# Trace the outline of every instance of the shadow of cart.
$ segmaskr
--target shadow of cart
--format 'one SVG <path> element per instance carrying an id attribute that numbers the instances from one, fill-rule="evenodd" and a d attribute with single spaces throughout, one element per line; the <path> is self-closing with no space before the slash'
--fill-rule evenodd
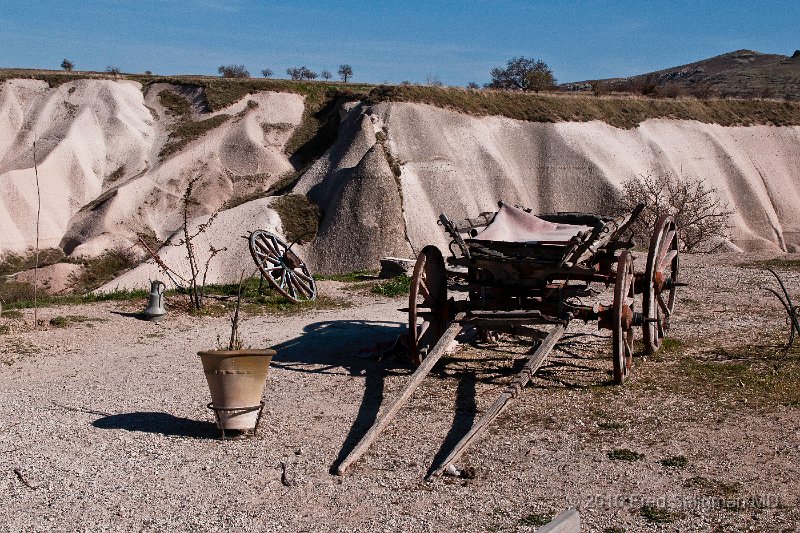
<path id="1" fill-rule="evenodd" d="M 348 375 L 364 379 L 364 388 L 358 412 L 344 441 L 331 470 L 351 451 L 365 431 L 374 423 L 384 399 L 386 377 L 409 374 L 413 369 L 402 358 L 390 356 L 382 357 L 406 330 L 406 325 L 398 322 L 359 320 L 319 321 L 305 326 L 302 336 L 272 346 L 277 352 L 270 365 L 284 370 L 320 374 L 341 374 L 343 368 Z"/>

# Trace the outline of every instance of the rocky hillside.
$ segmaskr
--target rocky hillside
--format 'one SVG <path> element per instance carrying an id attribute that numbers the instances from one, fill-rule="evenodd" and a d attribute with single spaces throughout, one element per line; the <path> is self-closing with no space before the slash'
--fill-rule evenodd
<path id="1" fill-rule="evenodd" d="M 564 84 L 564 89 L 589 91 L 600 84 L 605 90 L 650 93 L 659 93 L 670 96 L 691 95 L 704 97 L 713 96 L 733 97 L 800 98 L 800 49 L 789 56 L 774 54 L 765 54 L 750 50 L 739 50 L 696 62 L 630 77 L 595 80 Z"/>
<path id="2" fill-rule="evenodd" d="M 292 214 L 275 210 L 274 197 L 289 193 L 304 195 L 321 208 L 317 239 L 300 250 L 316 272 L 341 272 L 374 267 L 383 255 L 411 256 L 426 244 L 448 245 L 435 219 L 443 211 L 457 219 L 493 209 L 499 199 L 526 205 L 538 211 L 572 210 L 605 211 L 619 199 L 623 180 L 660 172 L 707 180 L 736 211 L 731 246 L 749 250 L 799 250 L 800 238 L 800 105 L 794 102 L 667 100 L 530 95 L 418 87 L 372 88 L 250 80 L 98 79 L 62 76 L 56 79 L 8 79 L 0 87 L 0 253 L 23 252 L 35 243 L 37 206 L 35 160 L 41 192 L 40 246 L 61 249 L 70 256 L 96 256 L 111 248 L 132 248 L 144 254 L 136 244 L 140 236 L 155 246 L 173 237 L 184 221 L 183 198 L 190 182 L 195 184 L 188 214 L 194 227 L 221 210 L 200 249 L 227 247 L 211 264 L 210 281 L 232 281 L 250 261 L 242 234 L 260 227 L 285 234 Z M 147 262 L 109 286 L 139 286 L 158 273 L 155 266 Z M 179 247 L 163 253 L 177 264 L 182 260 Z"/>

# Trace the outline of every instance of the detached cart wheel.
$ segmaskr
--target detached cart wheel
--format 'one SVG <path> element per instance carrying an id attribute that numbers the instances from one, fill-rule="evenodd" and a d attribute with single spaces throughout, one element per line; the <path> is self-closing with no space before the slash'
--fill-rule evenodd
<path id="1" fill-rule="evenodd" d="M 296 303 L 300 303 L 316 299 L 317 291 L 315 282 L 304 262 L 292 251 L 288 245 L 275 235 L 265 230 L 256 230 L 249 237 L 249 248 L 252 256 L 261 273 L 271 286 L 288 299 Z"/>
<path id="2" fill-rule="evenodd" d="M 653 353 L 657 351 L 669 329 L 671 317 L 674 311 L 679 270 L 679 243 L 677 227 L 673 217 L 665 215 L 659 219 L 652 236 L 648 253 L 645 277 L 646 286 L 643 295 L 643 306 L 644 324 L 643 328 L 644 348 L 646 353 Z"/>
<path id="3" fill-rule="evenodd" d="M 419 365 L 428 352 L 432 349 L 444 332 L 449 322 L 447 302 L 447 276 L 443 256 L 436 246 L 426 246 L 418 255 L 411 282 L 409 301 L 409 328 L 408 333 L 412 364 Z"/>
<path id="4" fill-rule="evenodd" d="M 624 383 L 632 363 L 634 327 L 633 325 L 634 315 L 635 290 L 634 286 L 635 276 L 632 255 L 627 251 L 623 251 L 619 256 L 616 279 L 614 287 L 614 301 L 612 313 L 612 350 L 614 370 L 614 383 L 620 385 Z"/>

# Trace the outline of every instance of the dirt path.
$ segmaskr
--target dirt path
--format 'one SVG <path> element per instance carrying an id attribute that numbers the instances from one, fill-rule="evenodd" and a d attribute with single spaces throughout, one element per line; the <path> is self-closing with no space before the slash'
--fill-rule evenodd
<path id="1" fill-rule="evenodd" d="M 347 477 L 332 476 L 329 469 L 353 447 L 383 405 L 402 387 L 409 370 L 397 361 L 373 361 L 368 350 L 404 331 L 403 301 L 355 294 L 353 307 L 249 318 L 241 327 L 247 344 L 277 348 L 265 395 L 267 406 L 258 436 L 221 443 L 212 424 L 206 384 L 195 352 L 226 336 L 227 318 L 195 318 L 173 313 L 159 326 L 124 315 L 134 309 L 118 302 L 42 310 L 41 317 L 76 316 L 65 328 L 21 332 L 20 320 L 1 319 L 12 331 L 0 337 L 0 492 L 0 530 L 88 530 L 399 531 L 531 531 L 548 516 L 571 506 L 579 508 L 587 531 L 683 531 L 794 530 L 800 523 L 797 501 L 800 494 L 800 398 L 798 352 L 780 356 L 773 347 L 785 333 L 778 303 L 758 288 L 770 280 L 764 269 L 738 266 L 754 259 L 735 255 L 686 259 L 683 273 L 693 287 L 682 292 L 672 342 L 662 354 L 637 361 L 629 384 L 610 387 L 609 335 L 572 324 L 569 331 L 586 333 L 564 344 L 515 403 L 465 456 L 462 464 L 476 469 L 473 479 L 445 477 L 426 484 L 423 479 L 434 459 L 443 457 L 510 378 L 526 347 L 510 340 L 500 347 L 467 347 L 446 358 Z M 783 272 L 793 293 L 800 293 L 800 271 Z M 644 455 L 639 461 L 613 460 L 608 455 L 631 458 L 622 448 Z M 341 285 L 326 281 L 322 293 L 335 293 Z"/>

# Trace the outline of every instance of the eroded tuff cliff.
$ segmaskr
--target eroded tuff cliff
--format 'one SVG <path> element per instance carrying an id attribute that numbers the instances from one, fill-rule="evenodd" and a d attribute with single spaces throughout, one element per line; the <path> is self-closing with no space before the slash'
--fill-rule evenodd
<path id="1" fill-rule="evenodd" d="M 181 200 L 190 180 L 198 179 L 194 189 L 192 215 L 209 214 L 235 199 L 265 190 L 283 175 L 295 171 L 282 147 L 301 120 L 304 108 L 302 95 L 266 92 L 251 95 L 213 114 L 189 107 L 181 113 L 163 106 L 162 91 L 173 91 L 174 95 L 185 89 L 158 84 L 145 88 L 132 81 L 80 80 L 49 88 L 45 82 L 32 80 L 11 80 L 0 85 L 0 226 L 0 252 L 21 252 L 35 244 L 37 196 L 34 168 L 34 144 L 41 194 L 40 246 L 63 248 L 68 254 L 93 256 L 112 246 L 131 246 L 140 234 L 164 241 L 182 224 Z"/>
<path id="2" fill-rule="evenodd" d="M 499 199 L 532 207 L 536 211 L 569 210 L 603 212 L 619 199 L 622 183 L 629 178 L 661 173 L 706 180 L 734 210 L 731 244 L 745 250 L 800 251 L 800 126 L 723 126 L 690 120 L 650 119 L 626 130 L 599 121 L 542 123 L 492 116 L 475 116 L 420 103 L 383 102 L 372 105 L 357 101 L 342 107 L 337 138 L 324 154 L 306 168 L 291 192 L 305 194 L 322 209 L 318 238 L 300 251 L 317 272 L 339 272 L 375 267 L 380 255 L 412 255 L 426 244 L 448 245 L 444 233 L 435 223 L 441 211 L 457 219 L 494 209 Z M 190 180 L 197 178 L 194 212 L 200 221 L 211 212 L 265 193 L 276 181 L 296 171 L 284 147 L 308 113 L 303 95 L 258 91 L 215 113 L 203 107 L 200 89 L 154 84 L 145 88 L 133 81 L 77 80 L 52 88 L 42 81 L 10 80 L 0 86 L 0 252 L 24 250 L 34 244 L 37 201 L 32 157 L 34 139 L 42 195 L 41 246 L 60 247 L 72 255 L 95 255 L 113 246 L 131 246 L 141 234 L 167 240 L 182 225 L 181 198 Z M 249 257 L 241 235 L 263 223 L 280 232 L 280 225 L 266 200 L 252 200 L 214 223 L 235 225 L 215 232 L 216 246 L 228 246 L 232 253 Z M 212 264 L 210 281 L 232 281 L 240 273 Z M 146 264 L 124 278 L 124 286 L 139 284 L 152 267 Z M 188 110 L 181 111 L 161 96 L 163 90 L 188 99 Z"/>
<path id="3" fill-rule="evenodd" d="M 433 242 L 444 249 L 448 242 L 436 219 L 441 211 L 456 219 L 495 209 L 499 199 L 531 207 L 536 212 L 569 211 L 607 212 L 619 199 L 623 183 L 630 178 L 662 174 L 706 181 L 735 212 L 730 237 L 733 245 L 745 250 L 800 251 L 800 126 L 726 127 L 694 121 L 662 119 L 648 120 L 633 129 L 620 129 L 601 122 L 530 123 L 499 117 L 474 117 L 428 105 L 407 103 L 382 103 L 375 106 L 357 106 L 350 110 L 337 145 L 304 176 L 296 187 L 324 207 L 325 220 L 336 220 L 339 226 L 358 227 L 363 214 L 338 198 L 337 193 L 347 186 L 362 158 L 379 146 L 396 172 L 397 191 L 387 190 L 383 203 L 400 199 L 404 218 L 394 222 L 394 234 L 403 234 L 413 251 Z M 336 263 L 316 254 L 319 269 L 336 270 Z M 337 246 L 332 240 L 324 246 Z"/>

